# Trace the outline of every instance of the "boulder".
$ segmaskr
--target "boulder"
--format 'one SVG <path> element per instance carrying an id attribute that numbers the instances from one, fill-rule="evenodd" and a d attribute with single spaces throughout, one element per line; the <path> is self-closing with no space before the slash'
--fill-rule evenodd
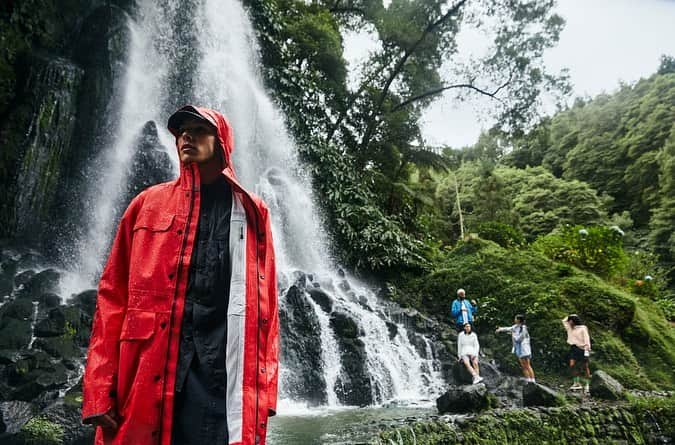
<path id="1" fill-rule="evenodd" d="M 31 336 L 30 319 L 22 320 L 15 319 L 13 318 L 4 317 L 0 323 L 0 349 L 17 350 L 27 348 L 30 342 Z"/>
<path id="2" fill-rule="evenodd" d="M 78 294 L 74 297 L 73 302 L 74 304 L 91 317 L 93 317 L 96 305 L 97 291 L 96 289 L 89 289 Z"/>
<path id="3" fill-rule="evenodd" d="M 55 337 L 63 335 L 66 331 L 66 319 L 63 310 L 60 308 L 54 308 L 49 310 L 47 318 L 43 319 L 36 323 L 34 330 L 34 335 L 37 337 Z"/>
<path id="4" fill-rule="evenodd" d="M 476 385 L 462 386 L 453 386 L 444 394 L 436 400 L 436 405 L 440 414 L 451 413 L 459 413 L 478 412 L 490 407 L 490 399 L 489 394 L 485 385 L 481 383 Z"/>
<path id="5" fill-rule="evenodd" d="M 522 394 L 524 406 L 545 406 L 550 407 L 557 406 L 561 406 L 565 404 L 564 397 L 555 391 L 543 385 L 531 382 L 527 382 L 523 387 Z"/>
<path id="6" fill-rule="evenodd" d="M 36 409 L 31 403 L 23 401 L 6 401 L 4 402 L 0 402 L 0 434 L 16 434 L 26 422 L 35 415 Z"/>
<path id="7" fill-rule="evenodd" d="M 329 314 L 332 312 L 333 301 L 331 296 L 325 292 L 315 287 L 307 290 L 309 294 L 312 299 L 316 303 L 321 307 L 323 311 Z M 317 282 L 312 284 L 318 284 Z"/>
<path id="8" fill-rule="evenodd" d="M 620 400 L 624 398 L 624 388 L 618 381 L 602 370 L 596 370 L 592 376 L 590 386 L 590 392 L 592 397 L 608 400 Z"/>
<path id="9" fill-rule="evenodd" d="M 332 315 L 330 321 L 331 326 L 335 332 L 336 336 L 340 338 L 349 338 L 353 339 L 358 337 L 359 333 L 359 329 L 357 324 L 355 320 L 345 313 L 341 312 L 337 312 Z"/>
<path id="10" fill-rule="evenodd" d="M 24 285 L 23 289 L 19 292 L 19 296 L 23 298 L 28 298 L 35 301 L 39 301 L 42 295 L 48 293 L 55 293 L 59 287 L 59 282 L 61 277 L 60 273 L 53 269 L 46 269 L 31 277 Z"/>
<path id="11" fill-rule="evenodd" d="M 327 402 L 326 384 L 323 372 L 321 337 L 321 325 L 312 305 L 308 300 L 304 291 L 293 284 L 286 293 L 285 297 L 281 298 L 280 314 L 281 343 L 281 360 L 287 368 L 294 371 L 283 374 L 282 378 L 285 390 L 293 398 L 304 400 L 313 405 L 321 405 Z"/>

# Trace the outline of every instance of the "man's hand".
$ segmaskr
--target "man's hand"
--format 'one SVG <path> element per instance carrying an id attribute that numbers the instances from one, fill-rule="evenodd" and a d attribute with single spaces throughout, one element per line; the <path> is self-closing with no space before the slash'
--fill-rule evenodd
<path id="1" fill-rule="evenodd" d="M 472 305 L 475 306 L 477 305 L 477 303 L 475 299 L 472 299 L 471 302 Z"/>
<path id="2" fill-rule="evenodd" d="M 91 424 L 95 426 L 99 426 L 106 429 L 117 430 L 119 425 L 119 417 L 117 413 L 115 408 L 113 408 L 105 414 L 95 417 L 90 419 Z"/>

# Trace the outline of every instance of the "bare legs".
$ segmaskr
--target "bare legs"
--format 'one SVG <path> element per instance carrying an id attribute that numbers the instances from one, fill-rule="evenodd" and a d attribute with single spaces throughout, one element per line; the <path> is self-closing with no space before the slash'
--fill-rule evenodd
<path id="1" fill-rule="evenodd" d="M 535 380 L 535 375 L 533 370 L 531 366 L 530 359 L 528 358 L 520 358 L 519 360 L 520 362 L 524 377 L 527 379 L 529 379 L 534 382 Z"/>
<path id="2" fill-rule="evenodd" d="M 463 356 L 461 359 L 467 369 L 473 377 L 473 384 L 477 383 L 483 380 L 480 376 L 480 372 L 478 362 L 478 357 L 473 357 Z"/>

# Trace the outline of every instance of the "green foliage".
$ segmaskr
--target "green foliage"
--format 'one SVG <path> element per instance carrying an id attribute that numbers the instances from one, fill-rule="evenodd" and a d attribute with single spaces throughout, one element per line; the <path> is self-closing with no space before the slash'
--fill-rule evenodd
<path id="1" fill-rule="evenodd" d="M 622 233 L 619 229 L 600 226 L 575 226 L 565 225 L 555 232 L 540 238 L 532 246 L 554 260 L 563 262 L 595 273 L 606 278 L 610 277 L 623 268 L 626 262 L 627 258 L 622 246 Z"/>
<path id="2" fill-rule="evenodd" d="M 525 313 L 532 338 L 532 344 L 538 375 L 561 376 L 567 375 L 564 359 L 568 350 L 561 320 L 570 313 L 578 313 L 589 327 L 593 344 L 592 367 L 608 371 L 629 387 L 652 388 L 654 384 L 670 387 L 675 387 L 675 376 L 667 373 L 675 364 L 675 332 L 651 301 L 616 288 L 593 275 L 562 263 L 556 263 L 532 249 L 505 249 L 490 241 L 472 240 L 458 244 L 430 274 L 400 281 L 396 299 L 399 303 L 417 308 L 428 314 L 433 314 L 444 322 L 451 323 L 450 307 L 457 288 L 466 288 L 468 297 L 477 299 L 479 306 L 476 322 L 482 346 L 491 352 L 499 362 L 505 364 L 514 361 L 502 338 L 492 335 L 494 328 L 511 322 L 515 314 Z"/>
<path id="3" fill-rule="evenodd" d="M 518 247 L 525 245 L 525 240 L 522 232 L 507 224 L 497 222 L 487 221 L 488 222 L 479 223 L 475 229 L 480 238 L 496 242 L 496 243 L 505 248 Z"/>
<path id="4" fill-rule="evenodd" d="M 458 226 L 458 213 L 456 205 L 455 180 L 459 183 L 460 202 L 464 214 L 465 224 L 469 231 L 474 231 L 482 222 L 491 221 L 511 225 L 523 232 L 526 238 L 533 239 L 538 235 L 547 234 L 558 226 L 566 224 L 603 224 L 608 220 L 605 208 L 606 199 L 601 197 L 585 183 L 576 180 L 572 181 L 557 178 L 541 167 L 522 169 L 500 166 L 490 168 L 488 163 L 482 162 L 466 162 L 457 170 L 441 177 L 436 192 L 440 213 L 439 217 L 448 219 Z M 458 229 L 455 229 L 455 237 L 458 237 Z"/>
<path id="5" fill-rule="evenodd" d="M 64 431 L 62 426 L 53 422 L 46 418 L 42 417 L 35 417 L 24 424 L 19 433 L 20 438 L 22 443 L 29 445 L 59 445 L 63 444 L 63 439 Z"/>

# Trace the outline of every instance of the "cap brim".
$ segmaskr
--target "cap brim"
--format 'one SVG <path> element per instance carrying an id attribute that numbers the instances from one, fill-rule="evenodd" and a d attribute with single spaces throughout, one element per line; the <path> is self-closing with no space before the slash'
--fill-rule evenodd
<path id="1" fill-rule="evenodd" d="M 167 126 L 170 131 L 175 135 L 183 124 L 188 121 L 197 121 L 206 123 L 212 128 L 216 129 L 216 127 L 207 119 L 196 112 L 192 111 L 188 109 L 181 109 L 172 114 L 169 118 Z"/>

